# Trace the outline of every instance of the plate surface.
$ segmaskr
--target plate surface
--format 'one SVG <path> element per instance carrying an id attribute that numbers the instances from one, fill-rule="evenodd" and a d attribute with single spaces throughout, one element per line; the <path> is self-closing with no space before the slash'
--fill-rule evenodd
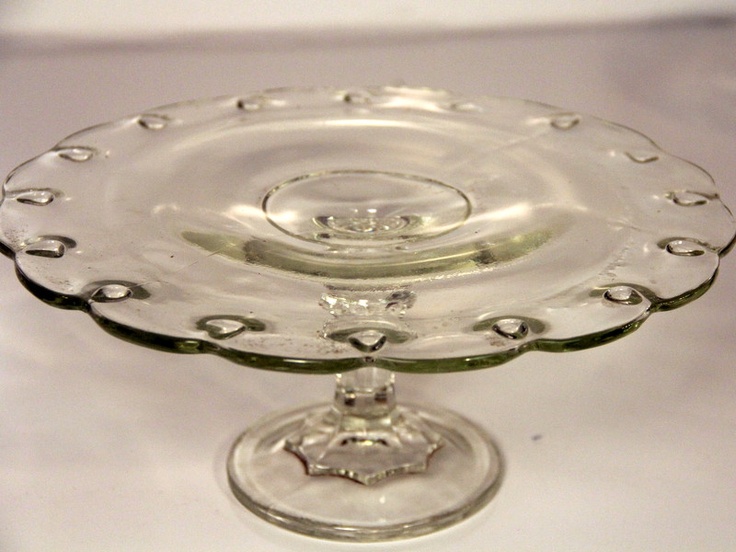
<path id="1" fill-rule="evenodd" d="M 499 98 L 467 98 L 441 90 L 384 87 L 364 89 L 290 89 L 175 104 L 82 131 L 16 169 L 6 180 L 0 212 L 0 240 L 16 263 L 21 280 L 39 297 L 58 306 L 87 310 L 106 330 L 148 346 L 185 353 L 210 352 L 253 367 L 300 372 L 341 372 L 372 362 L 393 371 L 436 372 L 491 367 L 528 350 L 573 350 L 601 344 L 634 330 L 652 311 L 679 306 L 705 292 L 734 236 L 734 222 L 706 172 L 664 152 L 639 133 L 598 119 L 531 102 Z"/>

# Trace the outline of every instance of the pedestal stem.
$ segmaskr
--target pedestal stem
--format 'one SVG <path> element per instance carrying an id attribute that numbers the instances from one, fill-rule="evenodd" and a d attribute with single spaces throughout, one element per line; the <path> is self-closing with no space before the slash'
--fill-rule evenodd
<path id="1" fill-rule="evenodd" d="M 336 380 L 336 387 L 333 407 L 344 417 L 354 417 L 356 424 L 361 425 L 361 420 L 370 420 L 391 415 L 395 409 L 396 403 L 394 382 L 395 378 L 393 373 L 387 370 L 373 367 L 365 367 L 360 369 L 337 375 Z"/>
<path id="2" fill-rule="evenodd" d="M 392 373 L 369 366 L 338 376 L 333 403 L 306 407 L 265 418 L 241 435 L 233 447 L 228 462 L 229 483 L 238 500 L 256 514 L 273 523 L 297 532 L 325 538 L 354 541 L 381 541 L 422 535 L 462 520 L 476 511 L 493 496 L 501 477 L 501 458 L 483 429 L 450 412 L 431 408 L 396 406 Z"/>
<path id="3" fill-rule="evenodd" d="M 393 373 L 369 366 L 337 376 L 334 404 L 327 410 L 307 419 L 301 428 L 286 440 L 285 448 L 298 456 L 304 463 L 309 475 L 338 475 L 369 485 L 394 474 L 423 472 L 427 469 L 429 458 L 442 444 L 441 436 L 409 410 L 396 406 Z"/>

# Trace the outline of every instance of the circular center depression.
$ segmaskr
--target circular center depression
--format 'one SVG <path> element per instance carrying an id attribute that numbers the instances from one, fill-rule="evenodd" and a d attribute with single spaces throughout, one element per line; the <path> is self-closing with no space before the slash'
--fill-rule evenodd
<path id="1" fill-rule="evenodd" d="M 387 172 L 360 170 L 314 172 L 288 180 L 270 190 L 263 202 L 263 208 L 270 223 L 290 236 L 304 240 L 335 244 L 375 246 L 379 243 L 391 243 L 424 239 L 446 233 L 462 225 L 470 213 L 470 205 L 466 196 L 456 189 L 438 181 L 419 176 Z"/>

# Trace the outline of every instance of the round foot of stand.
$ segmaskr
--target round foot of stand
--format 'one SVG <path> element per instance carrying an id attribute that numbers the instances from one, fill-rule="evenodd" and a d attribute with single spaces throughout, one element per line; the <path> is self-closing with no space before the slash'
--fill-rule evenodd
<path id="1" fill-rule="evenodd" d="M 394 475 L 370 485 L 364 485 L 343 477 L 328 475 L 308 476 L 304 465 L 296 455 L 284 449 L 285 441 L 301 427 L 305 419 L 319 411 L 328 411 L 330 404 L 317 407 L 304 408 L 267 418 L 245 432 L 233 446 L 228 462 L 228 475 L 231 488 L 240 502 L 257 515 L 277 525 L 293 531 L 321 538 L 355 541 L 380 541 L 407 538 L 427 534 L 465 519 L 483 506 L 493 497 L 501 480 L 502 464 L 498 451 L 485 431 L 458 415 L 442 410 L 419 408 L 406 408 L 442 436 L 443 446 L 431 456 L 427 470 L 421 473 Z"/>

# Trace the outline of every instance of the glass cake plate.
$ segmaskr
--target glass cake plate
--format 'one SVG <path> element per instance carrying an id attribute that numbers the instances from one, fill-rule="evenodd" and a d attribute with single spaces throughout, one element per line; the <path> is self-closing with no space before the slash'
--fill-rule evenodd
<path id="1" fill-rule="evenodd" d="M 452 413 L 432 407 L 396 406 L 393 372 L 437 373 L 493 367 L 528 351 L 571 351 L 602 344 L 634 331 L 652 312 L 678 307 L 707 291 L 735 234 L 734 222 L 706 171 L 660 150 L 651 140 L 627 128 L 548 105 L 506 98 L 466 97 L 446 91 L 403 86 L 353 89 L 283 89 L 174 104 L 81 131 L 11 172 L 4 186 L 0 214 L 0 240 L 27 289 L 51 305 L 85 311 L 108 332 L 146 346 L 181 353 L 212 353 L 250 367 L 299 373 L 338 374 L 334 403 L 276 414 L 255 424 L 236 441 L 227 463 L 233 494 L 250 510 L 276 524 L 308 535 L 345 540 L 384 540 L 421 535 L 466 518 L 486 503 L 497 490 L 503 471 L 500 453 L 482 428 Z"/>

